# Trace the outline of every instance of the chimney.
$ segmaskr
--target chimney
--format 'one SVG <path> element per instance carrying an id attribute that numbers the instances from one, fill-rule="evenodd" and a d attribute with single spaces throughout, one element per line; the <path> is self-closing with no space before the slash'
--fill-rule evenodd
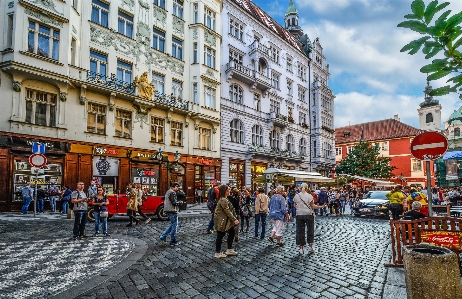
<path id="1" fill-rule="evenodd" d="M 394 116 L 394 120 L 400 121 L 399 116 L 398 118 L 398 114 L 395 114 Z"/>

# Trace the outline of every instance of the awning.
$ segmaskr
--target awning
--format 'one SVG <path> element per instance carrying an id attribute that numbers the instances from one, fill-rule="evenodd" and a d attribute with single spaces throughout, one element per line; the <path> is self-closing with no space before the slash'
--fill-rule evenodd
<path id="1" fill-rule="evenodd" d="M 352 175 L 344 175 L 354 179 L 359 180 L 365 181 L 376 184 L 378 186 L 395 186 L 396 184 L 396 183 L 389 181 L 380 180 L 371 178 L 358 176 Z"/>
<path id="2" fill-rule="evenodd" d="M 270 175 L 274 175 L 293 178 L 295 181 L 314 182 L 332 182 L 336 180 L 329 178 L 323 176 L 319 173 L 315 172 L 308 172 L 304 171 L 292 170 L 273 168 L 268 168 L 264 173 L 265 175 L 269 174 Z"/>
<path id="3" fill-rule="evenodd" d="M 443 160 L 453 159 L 462 158 L 462 151 L 452 151 L 450 152 L 446 152 L 443 156 Z"/>

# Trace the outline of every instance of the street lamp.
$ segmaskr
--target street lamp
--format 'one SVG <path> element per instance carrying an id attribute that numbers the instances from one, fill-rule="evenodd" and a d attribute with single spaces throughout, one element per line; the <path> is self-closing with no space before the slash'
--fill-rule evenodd
<path id="1" fill-rule="evenodd" d="M 163 153 L 163 152 L 160 147 L 155 156 L 155 157 L 158 161 L 162 161 Z"/>
<path id="2" fill-rule="evenodd" d="M 181 154 L 177 151 L 176 152 L 174 155 L 174 160 L 177 164 L 180 160 Z"/>

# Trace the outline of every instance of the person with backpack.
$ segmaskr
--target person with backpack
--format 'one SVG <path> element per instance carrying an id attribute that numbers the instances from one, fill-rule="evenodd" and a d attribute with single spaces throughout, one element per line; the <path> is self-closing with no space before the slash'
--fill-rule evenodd
<path id="1" fill-rule="evenodd" d="M 67 214 L 67 210 L 68 206 L 72 209 L 72 207 L 68 205 L 70 205 L 72 191 L 69 186 L 64 186 L 63 189 L 61 201 L 61 213 L 66 214 Z"/>
<path id="2" fill-rule="evenodd" d="M 46 193 L 44 189 L 39 185 L 37 187 L 37 203 L 36 201 L 37 209 L 37 213 L 44 213 L 44 202 L 46 195 Z"/>
<path id="3" fill-rule="evenodd" d="M 84 190 L 84 183 L 80 181 L 77 185 L 77 190 L 73 191 L 71 197 L 71 201 L 74 205 L 73 207 L 74 215 L 74 219 L 73 236 L 74 240 L 88 238 L 85 234 L 85 228 L 88 216 L 88 199 L 86 194 Z"/>
<path id="4" fill-rule="evenodd" d="M 52 212 L 56 212 L 56 202 L 59 198 L 60 195 L 60 191 L 58 187 L 59 186 L 53 185 L 50 186 L 48 190 L 49 199 L 51 210 Z"/>
<path id="5" fill-rule="evenodd" d="M 222 184 L 218 181 L 214 183 L 213 187 L 210 188 L 207 194 L 207 208 L 211 211 L 212 215 L 211 219 L 207 227 L 206 234 L 210 234 L 213 233 L 214 218 L 214 214 L 215 210 L 218 200 L 219 193 L 218 188 Z"/>

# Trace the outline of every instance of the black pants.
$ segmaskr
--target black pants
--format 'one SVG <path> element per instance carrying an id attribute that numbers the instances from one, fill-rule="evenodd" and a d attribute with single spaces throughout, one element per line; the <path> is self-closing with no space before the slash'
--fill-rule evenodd
<path id="1" fill-rule="evenodd" d="M 389 205 L 389 209 L 392 213 L 392 216 L 393 220 L 398 220 L 402 214 L 403 212 L 403 205 L 401 204 L 391 204 Z"/>
<path id="2" fill-rule="evenodd" d="M 79 211 L 74 211 L 74 216 L 75 218 L 73 230 L 73 236 L 75 237 L 79 237 L 84 236 L 86 221 L 87 223 L 88 212 L 85 210 L 77 210 Z"/>
<path id="3" fill-rule="evenodd" d="M 128 215 L 130 219 L 130 223 L 128 224 L 131 224 L 134 220 L 137 224 L 139 221 L 136 217 L 136 212 L 137 211 L 128 209 L 127 211 L 127 215 Z"/>
<path id="4" fill-rule="evenodd" d="M 223 232 L 217 231 L 216 246 L 216 251 L 217 253 L 221 252 L 221 245 L 226 232 Z M 227 240 L 227 247 L 228 249 L 232 249 L 232 246 L 234 238 L 235 231 L 233 230 L 235 229 L 234 226 L 227 231 L 228 235 Z"/>
<path id="5" fill-rule="evenodd" d="M 250 230 L 249 229 L 249 221 L 250 217 L 248 216 L 241 216 L 241 229 L 243 232 L 244 228 L 244 219 L 246 223 L 246 231 Z"/>
<path id="6" fill-rule="evenodd" d="M 308 242 L 308 244 L 313 243 L 314 239 L 314 216 L 312 215 L 297 215 L 296 218 L 296 244 L 300 246 L 305 246 Z M 306 240 L 305 237 L 305 227 L 306 229 Z"/>
<path id="7" fill-rule="evenodd" d="M 140 204 L 138 207 L 138 212 L 143 219 L 147 220 L 148 218 L 142 211 L 141 209 L 142 207 Z M 136 212 L 135 215 L 136 217 Z"/>

